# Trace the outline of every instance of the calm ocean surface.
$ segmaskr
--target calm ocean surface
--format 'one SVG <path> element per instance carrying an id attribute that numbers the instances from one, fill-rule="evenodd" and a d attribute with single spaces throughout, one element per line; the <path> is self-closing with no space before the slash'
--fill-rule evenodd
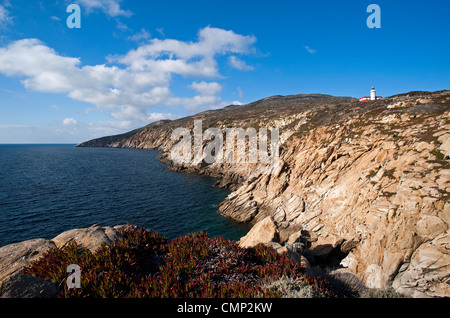
<path id="1" fill-rule="evenodd" d="M 82 228 L 97 224 L 104 226 L 113 226 L 129 222 L 158 232 L 170 239 L 191 232 L 206 231 L 210 237 L 220 236 L 236 240 L 245 235 L 249 228 L 245 225 L 240 225 L 218 213 L 216 207 L 230 192 L 213 187 L 214 179 L 193 174 L 167 171 L 165 166 L 159 162 L 157 151 L 98 148 L 77 148 L 73 145 L 0 145 L 0 246 L 35 238 L 43 238 L 50 239 L 64 231 L 76 228 Z"/>

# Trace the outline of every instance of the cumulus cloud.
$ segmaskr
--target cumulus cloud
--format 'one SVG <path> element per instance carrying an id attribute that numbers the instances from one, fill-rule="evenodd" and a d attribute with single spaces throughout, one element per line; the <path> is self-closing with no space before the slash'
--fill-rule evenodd
<path id="1" fill-rule="evenodd" d="M 117 17 L 121 16 L 130 17 L 133 13 L 130 11 L 121 9 L 120 2 L 121 4 L 121 0 L 78 0 L 75 2 L 87 10 L 87 12 L 91 12 L 97 10 L 99 10 L 112 17 Z"/>
<path id="2" fill-rule="evenodd" d="M 148 115 L 148 119 L 147 117 L 148 122 L 152 122 L 162 120 L 174 120 L 182 117 L 179 115 L 167 113 L 151 113 L 149 114 Z"/>
<path id="3" fill-rule="evenodd" d="M 62 122 L 63 125 L 66 126 L 75 126 L 79 123 L 78 122 L 76 119 L 72 118 L 65 118 Z"/>
<path id="4" fill-rule="evenodd" d="M 181 116 L 169 113 L 147 113 L 144 109 L 130 105 L 126 105 L 121 107 L 120 111 L 111 114 L 112 117 L 122 121 L 140 122 L 145 123 L 152 122 L 164 119 L 168 119 L 172 120 L 180 117 Z"/>
<path id="5" fill-rule="evenodd" d="M 183 105 L 184 108 L 189 111 L 190 114 L 210 109 L 218 109 L 230 104 L 222 101 L 221 97 L 214 95 L 207 96 L 201 95 L 197 95 L 191 98 L 181 97 L 174 97 L 169 100 L 169 103 L 173 105 Z"/>
<path id="6" fill-rule="evenodd" d="M 244 71 L 250 71 L 254 70 L 254 67 L 251 66 L 246 64 L 245 62 L 235 56 L 230 56 L 229 59 L 229 63 L 233 68 Z"/>
<path id="7" fill-rule="evenodd" d="M 117 57 L 116 61 L 129 67 L 134 70 L 143 71 L 150 69 L 178 74 L 185 76 L 200 76 L 213 77 L 218 75 L 217 63 L 215 59 L 215 55 L 224 55 L 230 53 L 240 53 L 247 54 L 255 51 L 251 46 L 256 42 L 256 38 L 252 36 L 242 36 L 231 31 L 215 28 L 207 27 L 200 30 L 198 34 L 198 40 L 195 42 L 188 42 L 171 39 L 152 39 L 149 44 L 141 46 L 138 49 L 128 52 L 125 56 Z"/>
<path id="8" fill-rule="evenodd" d="M 26 88 L 41 92 L 58 93 L 65 93 L 70 97 L 75 100 L 91 103 L 101 108 L 113 109 L 129 103 L 138 106 L 151 106 L 160 101 L 161 89 L 167 94 L 167 87 L 150 87 L 160 84 L 167 85 L 167 79 L 150 72 L 134 72 L 114 66 L 98 65 L 81 67 L 81 62 L 79 58 L 66 57 L 59 55 L 52 49 L 46 46 L 37 39 L 27 39 L 17 41 L 4 48 L 0 48 L 0 72 L 8 76 L 17 76 L 22 78 L 22 83 Z"/>
<path id="9" fill-rule="evenodd" d="M 204 81 L 200 82 L 193 82 L 189 87 L 197 91 L 202 95 L 208 95 L 206 96 L 214 95 L 222 91 L 222 87 L 219 83 L 215 82 L 210 82 L 208 83 Z"/>
<path id="10" fill-rule="evenodd" d="M 93 104 L 97 109 L 110 112 L 111 117 L 121 121 L 124 127 L 130 122 L 142 122 L 167 118 L 171 119 L 177 117 L 167 112 L 149 112 L 152 107 L 172 106 L 183 107 L 189 111 L 211 109 L 228 105 L 218 94 L 222 91 L 222 87 L 218 82 L 204 79 L 221 78 L 217 58 L 219 56 L 235 54 L 253 54 L 256 38 L 237 34 L 231 31 L 208 27 L 199 30 L 196 41 L 182 41 L 171 39 L 152 39 L 123 55 L 109 56 L 107 64 L 83 65 L 80 57 L 63 56 L 37 39 L 26 39 L 15 41 L 4 47 L 0 47 L 0 73 L 10 77 L 17 77 L 27 89 L 42 92 L 64 94 L 74 100 Z M 196 79 L 189 87 L 198 93 L 192 97 L 175 96 L 170 89 L 175 75 Z"/>

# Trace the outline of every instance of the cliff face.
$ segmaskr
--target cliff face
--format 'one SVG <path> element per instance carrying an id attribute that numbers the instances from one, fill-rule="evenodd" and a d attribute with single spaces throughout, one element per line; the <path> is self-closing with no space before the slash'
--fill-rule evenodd
<path id="1" fill-rule="evenodd" d="M 229 107 L 222 110 L 203 113 L 176 121 L 155 123 L 128 134 L 91 141 L 79 146 L 89 146 L 160 149 L 165 161 L 170 164 L 168 155 L 174 142 L 170 139 L 172 130 L 180 126 L 192 129 L 194 120 L 203 119 L 203 128 L 254 127 L 280 128 L 280 164 L 272 174 L 265 174 L 259 164 L 231 164 L 171 165 L 174 170 L 189 170 L 222 178 L 221 185 L 235 190 L 219 207 L 220 212 L 241 222 L 257 223 L 270 217 L 277 228 L 277 240 L 282 244 L 301 243 L 305 248 L 304 253 L 313 264 L 323 262 L 348 267 L 370 287 L 379 288 L 391 286 L 399 291 L 415 297 L 438 296 L 450 296 L 450 183 L 450 91 L 434 92 L 412 92 L 375 101 L 360 102 L 350 98 L 340 98 L 323 95 L 300 95 L 268 98 L 248 105 Z"/>

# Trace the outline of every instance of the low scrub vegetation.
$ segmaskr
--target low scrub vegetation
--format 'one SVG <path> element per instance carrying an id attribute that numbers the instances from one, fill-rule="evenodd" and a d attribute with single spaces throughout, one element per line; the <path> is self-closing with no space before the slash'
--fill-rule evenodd
<path id="1" fill-rule="evenodd" d="M 335 297 L 324 281 L 307 275 L 304 269 L 285 256 L 278 254 L 270 248 L 260 245 L 251 249 L 240 248 L 237 242 L 220 238 L 210 238 L 204 233 L 189 234 L 170 241 L 160 234 L 128 224 L 121 231 L 117 243 L 105 245 L 94 254 L 72 243 L 62 248 L 51 249 L 39 260 L 25 269 L 26 273 L 38 277 L 49 280 L 60 288 L 60 297 L 145 298 L 214 298 L 293 297 Z M 68 289 L 66 282 L 67 276 L 66 269 L 71 263 L 81 266 L 81 289 Z"/>

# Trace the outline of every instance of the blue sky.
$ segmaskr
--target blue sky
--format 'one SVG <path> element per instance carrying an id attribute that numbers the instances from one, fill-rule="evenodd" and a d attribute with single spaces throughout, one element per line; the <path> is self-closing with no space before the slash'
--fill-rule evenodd
<path id="1" fill-rule="evenodd" d="M 388 96 L 415 90 L 435 91 L 450 88 L 450 2 L 446 0 L 411 1 L 361 0 L 325 0 L 319 1 L 287 0 L 203 1 L 79 0 L 0 0 L 0 143 L 78 143 L 92 138 L 125 132 L 160 119 L 173 119 L 232 104 L 246 103 L 273 95 L 313 93 L 360 97 L 368 94 L 371 86 L 375 86 L 379 95 Z M 67 28 L 67 6 L 73 3 L 79 4 L 81 11 L 81 29 Z M 381 28 L 368 28 L 366 21 L 370 14 L 365 11 L 372 2 L 381 8 Z"/>

